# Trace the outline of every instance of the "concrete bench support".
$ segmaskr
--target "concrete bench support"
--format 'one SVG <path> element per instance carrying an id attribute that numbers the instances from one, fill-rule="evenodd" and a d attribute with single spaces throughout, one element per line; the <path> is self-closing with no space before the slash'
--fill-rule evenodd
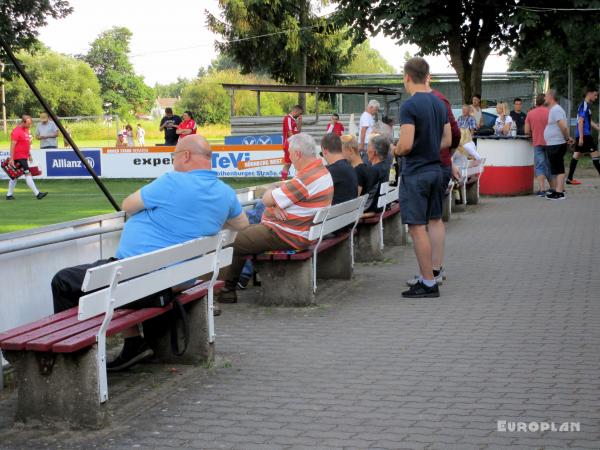
<path id="1" fill-rule="evenodd" d="M 383 251 L 380 245 L 380 239 L 379 224 L 366 224 L 360 226 L 357 238 L 356 253 L 356 262 L 366 262 L 383 260 Z"/>
<path id="2" fill-rule="evenodd" d="M 402 222 L 400 212 L 389 217 L 384 219 L 383 224 L 383 230 L 384 244 L 390 246 L 407 245 L 407 231 L 405 226 Z"/>
<path id="3" fill-rule="evenodd" d="M 316 303 L 312 285 L 312 257 L 311 259 L 296 261 L 292 260 L 278 261 L 256 261 L 256 270 L 260 273 L 261 285 L 261 294 L 257 303 L 264 306 L 289 306 L 293 307 L 314 305 Z"/>
<path id="4" fill-rule="evenodd" d="M 55 426 L 59 424 L 66 427 L 86 428 L 97 429 L 107 425 L 107 414 L 106 403 L 98 403 L 99 385 L 97 363 L 97 344 L 83 350 L 73 353 L 57 354 L 23 351 L 4 351 L 6 358 L 16 369 L 18 384 L 18 395 L 16 420 L 34 424 L 38 422 Z M 51 365 L 51 370 L 43 375 L 41 367 Z"/>
<path id="5" fill-rule="evenodd" d="M 147 341 L 154 352 L 154 356 L 159 362 L 171 364 L 197 364 L 212 361 L 214 361 L 214 343 L 209 343 L 207 323 L 207 297 L 201 299 L 184 305 L 187 315 L 189 323 L 189 343 L 186 351 L 181 357 L 174 354 L 171 347 L 171 323 L 169 317 L 161 316 L 144 323 L 144 334 Z M 179 348 L 183 349 L 183 329 L 179 320 L 178 326 Z"/>
<path id="6" fill-rule="evenodd" d="M 353 269 L 352 252 L 350 240 L 349 239 L 319 253 L 317 257 L 317 274 L 318 278 L 329 279 L 351 279 L 352 277 Z"/>

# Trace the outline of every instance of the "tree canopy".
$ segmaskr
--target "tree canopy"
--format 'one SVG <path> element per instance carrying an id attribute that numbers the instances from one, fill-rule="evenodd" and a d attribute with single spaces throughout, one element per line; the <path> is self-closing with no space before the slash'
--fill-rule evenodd
<path id="1" fill-rule="evenodd" d="M 568 65 L 573 70 L 575 95 L 576 99 L 590 83 L 597 86 L 599 81 L 600 41 L 600 11 L 549 11 L 530 12 L 528 20 L 524 22 L 520 32 L 520 39 L 516 49 L 516 54 L 511 62 L 511 70 L 549 70 L 552 85 L 565 95 L 567 91 Z M 600 0 L 566 0 L 562 6 L 568 8 L 585 8 L 589 9 L 600 8 Z"/>
<path id="2" fill-rule="evenodd" d="M 37 42 L 38 29 L 46 25 L 49 17 L 56 18 L 62 18 L 70 14 L 73 10 L 68 1 L 62 0 L 2 0 L 0 3 L 0 35 L 16 54 L 20 49 L 31 49 Z M 0 47 L 0 58 L 4 58 L 3 50 Z"/>
<path id="3" fill-rule="evenodd" d="M 147 109 L 154 95 L 153 91 L 144 82 L 143 77 L 136 75 L 133 66 L 129 60 L 129 45 L 132 35 L 131 31 L 124 27 L 115 27 L 103 32 L 91 43 L 88 53 L 80 57 L 90 65 L 97 76 L 100 83 L 103 102 L 110 102 L 113 109 L 123 115 L 127 115 L 137 111 Z"/>
<path id="4" fill-rule="evenodd" d="M 339 21 L 350 28 L 358 38 L 363 38 L 370 34 L 374 35 L 381 33 L 394 39 L 401 44 L 415 44 L 419 46 L 422 55 L 446 54 L 458 75 L 465 101 L 470 101 L 472 94 L 481 92 L 481 81 L 484 64 L 491 52 L 506 53 L 517 43 L 519 26 L 517 0 L 458 0 L 450 2 L 446 0 L 383 0 L 376 2 L 364 0 L 338 0 L 339 7 L 337 17 Z"/>
<path id="5" fill-rule="evenodd" d="M 347 38 L 348 34 L 347 30 L 338 30 L 332 27 L 326 18 L 318 17 L 309 0 L 266 0 L 258 2 L 254 0 L 218 0 L 222 11 L 222 18 L 216 17 L 207 11 L 209 28 L 226 40 L 215 44 L 219 52 L 232 58 L 240 65 L 242 73 L 267 73 L 275 80 L 286 83 L 311 84 L 327 84 L 333 81 L 333 75 L 351 61 L 351 43 Z"/>
<path id="6" fill-rule="evenodd" d="M 71 57 L 43 49 L 33 55 L 23 51 L 18 54 L 19 58 L 27 68 L 29 74 L 45 97 L 52 109 L 60 116 L 89 115 L 102 115 L 102 109 L 99 84 L 97 78 L 89 66 L 84 62 Z M 8 115 L 17 117 L 25 113 L 36 115 L 40 113 L 43 109 L 23 79 L 18 77 L 6 84 L 6 99 Z"/>
<path id="7" fill-rule="evenodd" d="M 340 70 L 345 73 L 361 74 L 394 73 L 395 71 L 394 67 L 383 57 L 379 51 L 371 48 L 368 40 L 354 47 L 352 60 L 348 65 Z"/>

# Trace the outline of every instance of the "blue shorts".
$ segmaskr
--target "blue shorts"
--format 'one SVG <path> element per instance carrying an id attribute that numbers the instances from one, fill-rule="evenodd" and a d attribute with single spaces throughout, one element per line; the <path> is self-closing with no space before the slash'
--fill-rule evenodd
<path id="1" fill-rule="evenodd" d="M 427 225 L 431 219 L 440 219 L 442 216 L 443 206 L 443 202 L 446 190 L 443 186 L 443 180 L 442 169 L 438 166 L 412 175 L 401 174 L 400 187 L 399 200 L 402 223 L 412 225 Z"/>
<path id="2" fill-rule="evenodd" d="M 550 170 L 550 164 L 546 153 L 543 146 L 535 146 L 534 151 L 535 176 L 544 175 L 549 181 L 552 177 Z"/>

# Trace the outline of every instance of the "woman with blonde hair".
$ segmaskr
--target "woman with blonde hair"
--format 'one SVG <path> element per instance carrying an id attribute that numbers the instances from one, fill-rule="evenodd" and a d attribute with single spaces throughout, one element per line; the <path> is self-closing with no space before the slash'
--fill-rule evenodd
<path id="1" fill-rule="evenodd" d="M 460 143 L 457 149 L 457 153 L 461 154 L 468 159 L 479 161 L 481 160 L 481 157 L 476 150 L 476 146 L 472 139 L 472 135 L 469 129 L 461 129 L 461 138 Z"/>
<path id="2" fill-rule="evenodd" d="M 360 155 L 358 142 L 355 136 L 347 134 L 341 136 L 342 146 L 342 152 L 345 158 L 353 167 L 356 173 L 358 181 L 358 193 L 359 197 L 363 193 L 369 192 L 372 185 L 373 177 L 369 166 L 365 164 Z"/>
<path id="3" fill-rule="evenodd" d="M 494 125 L 495 135 L 500 136 L 510 136 L 511 126 L 513 121 L 509 113 L 509 109 L 507 103 L 501 102 L 496 105 L 496 110 L 498 114 Z"/>

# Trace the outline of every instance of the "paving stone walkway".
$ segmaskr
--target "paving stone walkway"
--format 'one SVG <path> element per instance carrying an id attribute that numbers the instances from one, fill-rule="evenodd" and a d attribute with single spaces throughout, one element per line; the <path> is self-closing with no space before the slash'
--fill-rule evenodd
<path id="1" fill-rule="evenodd" d="M 384 263 L 358 265 L 352 282 L 321 282 L 318 295 L 319 307 L 304 309 L 263 308 L 252 305 L 253 290 L 246 291 L 238 305 L 224 305 L 224 315 L 217 320 L 219 358 L 213 367 L 167 367 L 148 364 L 110 379 L 112 428 L 94 433 L 54 432 L 11 426 L 15 393 L 0 394 L 0 448 L 166 448 L 229 448 L 252 449 L 346 448 L 417 449 L 600 449 L 600 179 L 588 178 L 583 185 L 568 190 L 568 200 L 553 202 L 534 197 L 484 198 L 482 204 L 453 215 L 448 231 L 446 267 L 448 274 L 440 299 L 402 300 L 403 281 L 414 274 L 416 264 L 410 247 L 389 248 Z M 551 421 L 558 428 L 565 422 L 577 432 L 535 431 Z M 498 421 L 507 428 L 518 421 L 535 430 L 518 432 L 498 431 Z"/>

